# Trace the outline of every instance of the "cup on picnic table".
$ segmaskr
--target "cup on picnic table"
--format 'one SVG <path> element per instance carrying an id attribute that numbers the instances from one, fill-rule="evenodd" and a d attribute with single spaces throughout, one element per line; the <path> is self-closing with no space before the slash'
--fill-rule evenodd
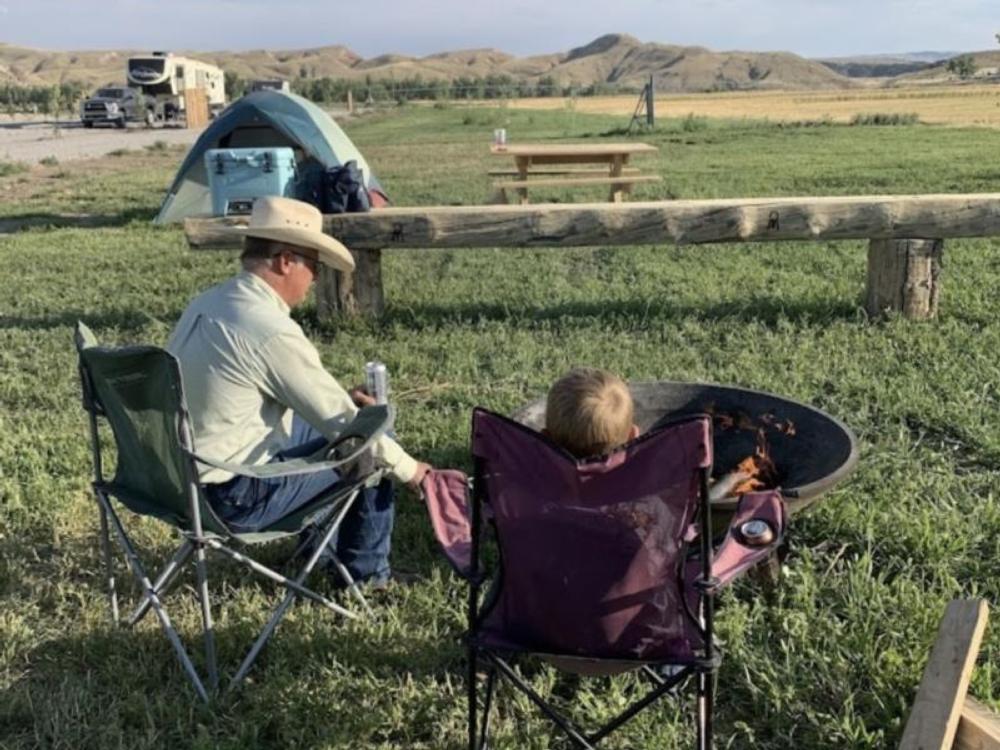
<path id="1" fill-rule="evenodd" d="M 502 148 L 506 146 L 506 132 L 505 128 L 499 128 L 494 130 L 494 146 L 498 148 Z"/>

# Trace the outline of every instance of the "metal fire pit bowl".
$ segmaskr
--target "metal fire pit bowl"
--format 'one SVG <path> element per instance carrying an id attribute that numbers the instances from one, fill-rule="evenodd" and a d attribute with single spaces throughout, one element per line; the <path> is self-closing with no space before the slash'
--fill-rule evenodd
<path id="1" fill-rule="evenodd" d="M 763 415 L 770 415 L 779 421 L 792 421 L 795 429 L 794 437 L 765 426 L 771 456 L 779 478 L 779 487 L 789 512 L 794 513 L 807 506 L 851 473 L 858 462 L 857 440 L 850 429 L 837 419 L 813 407 L 769 393 L 730 386 L 664 381 L 633 384 L 629 386 L 635 403 L 636 423 L 645 431 L 662 419 L 700 413 L 746 415 L 759 425 Z M 755 435 L 752 430 L 717 429 L 713 430 L 714 456 L 713 476 L 719 477 L 733 470 L 741 460 L 755 453 Z M 543 428 L 546 399 L 542 397 L 518 409 L 511 418 L 535 429 Z M 722 510 L 735 508 L 736 498 L 712 505 Z"/>

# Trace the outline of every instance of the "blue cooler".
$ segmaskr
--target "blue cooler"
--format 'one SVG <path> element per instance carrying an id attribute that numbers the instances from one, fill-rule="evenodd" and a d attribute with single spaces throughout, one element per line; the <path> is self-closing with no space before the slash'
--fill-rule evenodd
<path id="1" fill-rule="evenodd" d="M 211 195 L 213 215 L 229 215 L 250 214 L 253 199 L 263 196 L 279 196 L 294 197 L 296 184 L 296 165 L 293 149 L 286 147 L 264 147 L 258 148 L 209 149 L 205 153 L 205 163 Z"/>

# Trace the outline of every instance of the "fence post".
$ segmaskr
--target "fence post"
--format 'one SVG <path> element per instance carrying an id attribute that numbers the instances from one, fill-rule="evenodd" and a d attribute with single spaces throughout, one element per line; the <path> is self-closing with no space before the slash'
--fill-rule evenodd
<path id="1" fill-rule="evenodd" d="M 317 315 L 320 320 L 329 320 L 340 315 L 364 315 L 376 317 L 383 315 L 385 305 L 381 273 L 381 249 L 353 251 L 356 266 L 353 273 L 342 273 L 321 265 L 315 287 Z"/>
<path id="2" fill-rule="evenodd" d="M 653 75 L 649 75 L 649 80 L 647 85 L 646 110 L 647 125 L 652 128 L 655 124 L 654 86 L 654 82 Z"/>
<path id="3" fill-rule="evenodd" d="M 937 314 L 940 292 L 940 278 L 943 249 L 943 241 L 939 239 L 891 239 L 887 240 L 870 240 L 868 255 L 868 274 L 866 302 L 866 309 L 870 317 L 880 317 L 889 312 L 900 312 L 905 318 L 917 320 L 934 318 Z"/>

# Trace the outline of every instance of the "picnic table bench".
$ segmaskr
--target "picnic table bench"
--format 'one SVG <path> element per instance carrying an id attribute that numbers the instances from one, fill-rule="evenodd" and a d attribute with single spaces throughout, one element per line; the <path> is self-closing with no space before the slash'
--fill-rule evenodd
<path id="1" fill-rule="evenodd" d="M 610 187 L 609 198 L 612 202 L 622 202 L 634 184 L 661 180 L 660 175 L 642 175 L 637 168 L 627 165 L 632 154 L 657 152 L 658 148 L 644 143 L 595 143 L 591 144 L 533 144 L 493 145 L 490 152 L 497 156 L 514 157 L 515 170 L 497 170 L 498 174 L 517 177 L 516 179 L 496 181 L 493 186 L 499 190 L 501 198 L 507 203 L 507 190 L 516 190 L 520 204 L 528 204 L 528 190 L 540 187 L 567 187 L 605 185 Z M 567 165 L 585 165 L 589 164 L 607 165 L 602 168 L 568 168 Z"/>

